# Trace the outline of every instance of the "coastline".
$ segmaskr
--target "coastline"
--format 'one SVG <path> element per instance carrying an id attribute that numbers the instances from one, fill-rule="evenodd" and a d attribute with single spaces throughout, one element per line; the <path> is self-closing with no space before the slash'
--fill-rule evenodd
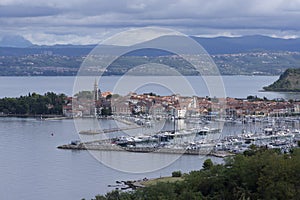
<path id="1" fill-rule="evenodd" d="M 11 117 L 28 118 L 50 119 L 52 118 L 63 119 L 70 119 L 67 117 L 65 117 L 62 115 L 45 114 L 6 114 L 2 113 L 1 112 L 0 117 Z"/>

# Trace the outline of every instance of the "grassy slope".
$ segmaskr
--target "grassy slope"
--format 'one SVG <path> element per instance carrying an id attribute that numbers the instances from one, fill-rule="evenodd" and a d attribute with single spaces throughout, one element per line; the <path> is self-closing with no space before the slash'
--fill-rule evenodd
<path id="1" fill-rule="evenodd" d="M 146 181 L 141 182 L 142 185 L 146 186 L 155 185 L 159 182 L 168 182 L 170 183 L 178 181 L 182 181 L 184 179 L 181 177 L 162 177 L 160 178 L 150 179 Z"/>

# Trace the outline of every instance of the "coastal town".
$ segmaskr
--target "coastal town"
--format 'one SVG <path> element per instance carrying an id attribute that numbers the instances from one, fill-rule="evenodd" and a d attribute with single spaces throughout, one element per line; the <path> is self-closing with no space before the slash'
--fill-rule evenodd
<path id="1" fill-rule="evenodd" d="M 113 115 L 115 116 L 122 115 L 149 115 L 162 118 L 166 118 L 171 115 L 180 119 L 203 116 L 212 117 L 221 117 L 233 119 L 240 119 L 244 117 L 255 116 L 263 117 L 274 116 L 294 116 L 300 114 L 300 100 L 291 100 L 277 99 L 269 100 L 266 98 L 259 98 L 256 96 L 249 96 L 243 99 L 241 98 L 234 98 L 228 97 L 224 99 L 213 97 L 205 97 L 191 96 L 193 97 L 180 96 L 180 94 L 175 94 L 167 96 L 161 96 L 151 92 L 151 93 L 138 94 L 133 92 L 125 96 L 121 96 L 110 92 L 101 92 L 96 83 L 95 82 L 93 91 L 86 91 L 78 93 L 72 97 L 68 97 L 64 106 L 63 104 L 63 115 L 67 117 L 97 117 Z"/>
<path id="2" fill-rule="evenodd" d="M 80 118 L 95 118 L 116 120 L 125 124 L 127 126 L 100 130 L 83 130 L 78 133 L 86 136 L 106 133 L 107 139 L 84 142 L 80 141 L 73 141 L 69 144 L 60 146 L 57 148 L 66 149 L 120 151 L 164 153 L 202 155 L 211 155 L 220 157 L 229 156 L 235 153 L 241 153 L 249 149 L 252 145 L 273 148 L 278 148 L 283 152 L 287 152 L 292 148 L 299 146 L 300 136 L 299 124 L 300 120 L 300 102 L 296 100 L 288 100 L 278 99 L 270 100 L 249 95 L 246 99 L 233 98 L 199 97 L 195 96 L 191 97 L 181 96 L 177 94 L 162 96 L 152 93 L 146 93 L 142 94 L 132 93 L 122 96 L 108 92 L 102 92 L 95 81 L 94 90 L 77 93 L 74 97 L 69 97 L 67 102 L 63 107 L 63 113 L 65 117 Z M 227 124 L 233 124 L 236 133 L 223 133 L 223 127 Z M 155 129 L 155 125 L 163 122 L 169 125 L 168 128 Z M 132 134 L 127 132 L 136 128 L 139 134 Z M 118 135 L 110 134 L 114 132 L 119 133 Z M 257 129 L 251 129 L 253 125 Z M 126 130 L 126 134 L 121 133 Z"/>

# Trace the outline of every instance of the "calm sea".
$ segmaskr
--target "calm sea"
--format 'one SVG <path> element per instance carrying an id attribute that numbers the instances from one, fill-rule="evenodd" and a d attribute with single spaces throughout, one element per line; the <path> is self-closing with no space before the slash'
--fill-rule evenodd
<path id="1" fill-rule="evenodd" d="M 106 186 L 112 185 L 119 180 L 128 180 L 169 176 L 172 171 L 179 170 L 185 172 L 200 169 L 205 158 L 196 156 L 182 156 L 162 154 L 135 154 L 127 152 L 101 152 L 100 161 L 96 159 L 87 151 L 60 150 L 55 147 L 79 138 L 73 120 L 53 120 L 39 121 L 35 119 L 11 118 L 0 118 L 0 199 L 16 200 L 21 199 L 29 200 L 54 199 L 62 199 L 71 200 L 84 198 L 89 199 L 98 194 L 103 194 L 112 189 Z M 31 92 L 43 93 L 49 91 L 71 95 L 73 90 L 74 77 L 0 77 L 0 97 L 11 97 L 25 95 Z M 299 94 L 283 93 L 260 92 L 262 87 L 271 83 L 279 77 L 261 76 L 225 76 L 223 79 L 227 96 L 236 97 L 245 97 L 249 95 L 265 96 L 269 98 L 298 98 Z M 101 91 L 114 90 L 114 86 L 118 81 L 119 77 L 106 77 L 100 81 Z M 149 92 L 153 86 L 156 92 L 163 95 L 171 92 L 165 87 L 150 84 L 136 88 L 138 92 Z M 210 93 L 205 93 L 205 87 L 199 85 L 200 89 L 195 93 L 205 96 Z M 113 125 L 108 121 L 102 121 L 103 126 L 108 128 Z M 83 125 L 91 122 L 87 119 L 79 119 Z M 107 165 L 107 160 L 113 162 L 114 166 Z M 221 162 L 221 159 L 211 158 L 216 162 Z M 189 81 L 193 84 L 193 77 L 188 77 Z M 127 172 L 119 171 L 126 168 Z M 137 77 L 136 83 L 142 77 Z M 173 82 L 175 86 L 181 83 Z M 153 170 L 148 166 L 154 166 Z M 136 171 L 134 173 L 128 171 Z"/>
<path id="2" fill-rule="evenodd" d="M 64 93 L 71 96 L 73 92 L 75 77 L 0 77 L 0 97 L 16 97 L 22 95 L 26 95 L 30 92 L 44 93 L 50 91 L 58 93 Z M 142 92 L 155 92 L 161 95 L 166 95 L 176 93 L 174 90 L 178 89 L 182 95 L 189 95 L 184 87 L 186 86 L 173 77 L 129 77 L 129 81 L 128 81 L 116 76 L 111 76 L 109 77 L 101 77 L 99 83 L 100 89 L 103 91 L 114 91 L 122 94 L 126 94 L 129 92 L 133 92 L 133 89 L 139 93 Z M 262 88 L 272 83 L 279 78 L 276 76 L 223 76 L 222 79 L 226 96 L 244 98 L 250 95 L 256 95 L 259 97 L 266 97 L 270 99 L 277 98 L 293 99 L 300 98 L 300 93 L 293 93 L 263 92 Z M 211 96 L 207 89 L 210 88 L 221 87 L 210 84 L 205 84 L 202 78 L 190 76 L 192 77 L 187 77 L 188 82 L 192 85 L 191 88 L 195 90 L 194 94 L 201 96 Z M 86 80 L 79 82 L 80 87 L 75 87 L 85 90 L 92 90 L 95 79 L 94 77 L 88 77 Z M 141 82 L 144 85 L 136 85 Z M 166 83 L 170 83 L 170 85 L 163 85 Z M 127 81 L 129 84 L 122 84 Z"/>

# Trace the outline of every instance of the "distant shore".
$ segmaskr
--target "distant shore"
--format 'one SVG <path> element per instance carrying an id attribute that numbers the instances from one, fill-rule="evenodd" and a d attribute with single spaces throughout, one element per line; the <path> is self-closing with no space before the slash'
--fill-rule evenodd
<path id="1" fill-rule="evenodd" d="M 74 119 L 71 117 L 66 117 L 62 115 L 41 115 L 43 116 L 39 115 L 31 115 L 25 114 L 27 115 L 19 114 L 0 114 L 0 118 L 30 118 L 42 121 L 47 120 L 47 121 L 50 120 L 59 120 Z"/>
<path id="2" fill-rule="evenodd" d="M 13 117 L 28 118 L 43 118 L 41 119 L 45 118 L 44 119 L 48 118 L 46 119 L 51 118 L 67 118 L 62 115 L 45 114 L 40 115 L 42 114 L 8 114 L 0 113 L 0 117 Z"/>

